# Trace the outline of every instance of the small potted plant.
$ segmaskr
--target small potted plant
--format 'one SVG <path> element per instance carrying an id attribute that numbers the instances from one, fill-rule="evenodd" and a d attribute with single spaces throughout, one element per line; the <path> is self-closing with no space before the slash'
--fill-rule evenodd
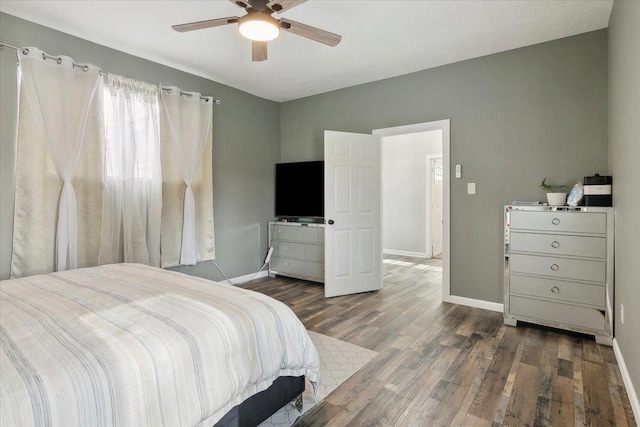
<path id="1" fill-rule="evenodd" d="M 567 196 L 567 192 L 562 190 L 568 187 L 565 185 L 552 185 L 546 183 L 546 176 L 538 187 L 542 188 L 546 192 L 548 204 L 551 206 L 561 206 L 565 205 L 566 200 Z"/>

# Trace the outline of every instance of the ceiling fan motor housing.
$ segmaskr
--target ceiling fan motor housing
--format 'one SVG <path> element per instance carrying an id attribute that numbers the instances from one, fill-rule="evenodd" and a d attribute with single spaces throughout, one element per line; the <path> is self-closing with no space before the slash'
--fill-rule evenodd
<path id="1" fill-rule="evenodd" d="M 269 41 L 275 39 L 279 34 L 280 22 L 271 16 L 271 12 L 266 12 L 250 9 L 248 9 L 246 15 L 238 19 L 239 30 L 242 35 L 250 40 L 259 41 Z"/>

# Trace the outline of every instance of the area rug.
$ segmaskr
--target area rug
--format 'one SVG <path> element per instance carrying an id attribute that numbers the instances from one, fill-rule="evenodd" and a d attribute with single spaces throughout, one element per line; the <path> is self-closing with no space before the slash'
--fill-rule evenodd
<path id="1" fill-rule="evenodd" d="M 317 400 L 314 400 L 311 384 L 307 381 L 303 398 L 303 413 L 307 411 L 329 394 L 377 355 L 377 352 L 324 335 L 310 331 L 307 331 L 319 354 L 320 360 L 320 374 L 321 382 L 318 388 Z M 259 427 L 290 427 L 301 414 L 293 405 L 288 404 L 262 423 Z"/>

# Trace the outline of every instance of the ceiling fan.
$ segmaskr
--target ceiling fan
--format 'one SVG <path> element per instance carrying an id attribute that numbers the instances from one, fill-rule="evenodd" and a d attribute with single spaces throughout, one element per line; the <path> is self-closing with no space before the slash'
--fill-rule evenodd
<path id="1" fill-rule="evenodd" d="M 252 40 L 252 61 L 263 61 L 267 59 L 267 42 L 278 37 L 280 30 L 286 31 L 333 47 L 340 43 L 342 36 L 285 18 L 277 19 L 272 17 L 272 13 L 282 13 L 305 2 L 307 0 L 243 0 L 228 0 L 245 10 L 247 14 L 241 17 L 228 17 L 181 24 L 171 26 L 175 31 L 184 32 L 238 23 L 240 33 L 245 37 Z"/>

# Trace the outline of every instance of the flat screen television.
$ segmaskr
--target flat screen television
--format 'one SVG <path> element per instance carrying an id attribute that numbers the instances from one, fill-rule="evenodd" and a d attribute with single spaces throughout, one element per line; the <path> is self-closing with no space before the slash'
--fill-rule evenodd
<path id="1" fill-rule="evenodd" d="M 324 161 L 312 161 L 310 162 L 284 163 L 276 164 L 275 173 L 275 216 L 282 218 L 298 218 L 302 217 L 317 218 L 324 218 Z"/>

